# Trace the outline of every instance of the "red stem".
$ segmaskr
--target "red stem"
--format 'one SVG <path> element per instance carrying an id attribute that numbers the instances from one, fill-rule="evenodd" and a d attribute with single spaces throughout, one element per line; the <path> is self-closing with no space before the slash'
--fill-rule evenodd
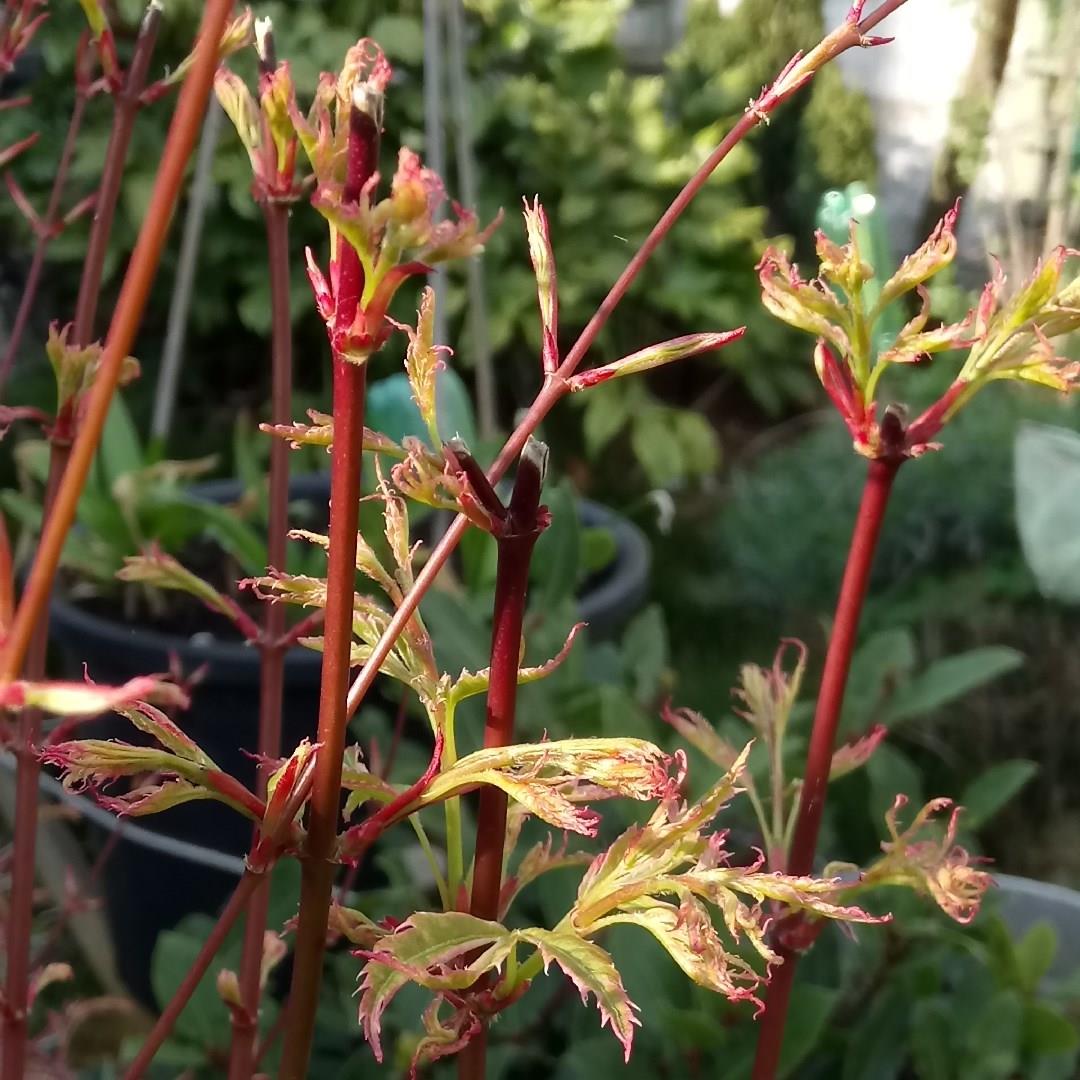
<path id="1" fill-rule="evenodd" d="M 723 140 L 702 164 L 673 201 L 628 264 L 580 335 L 556 373 L 548 378 L 542 390 L 500 452 L 488 473 L 491 483 L 497 482 L 516 458 L 528 437 L 535 431 L 551 409 L 568 390 L 566 380 L 574 373 L 598 335 L 648 260 L 713 172 L 739 142 L 787 98 L 764 97 L 756 109 L 746 112 Z M 407 626 L 422 599 L 459 543 L 468 525 L 464 517 L 459 514 L 437 545 L 350 688 L 348 703 L 349 716 L 354 713 L 373 684 L 382 664 Z M 835 44 L 822 59 L 824 63 L 857 44 L 859 35 L 867 32 L 908 0 L 886 0 L 875 12 L 860 22 L 854 34 Z"/>
<path id="2" fill-rule="evenodd" d="M 3 515 L 0 513 L 0 637 L 7 632 L 14 614 L 15 606 L 15 592 L 13 562 L 9 535 Z"/>
<path id="3" fill-rule="evenodd" d="M 290 648 L 303 638 L 315 632 L 323 625 L 325 618 L 325 612 L 320 609 L 311 613 L 283 632 L 279 640 L 279 645 L 284 649 Z"/>
<path id="4" fill-rule="evenodd" d="M 264 205 L 270 279 L 272 322 L 272 424 L 288 424 L 291 418 L 292 344 L 289 297 L 288 204 L 270 201 Z M 248 1080 L 254 1072 L 263 950 L 269 904 L 269 877 L 255 889 L 247 913 L 239 978 L 242 1009 L 233 1010 L 233 1033 L 229 1071 L 230 1080 Z M 280 756 L 285 650 L 279 643 L 285 631 L 285 606 L 278 603 L 267 603 L 264 614 L 264 638 L 261 647 L 259 737 L 258 795 L 265 797 L 266 783 L 273 762 Z M 285 570 L 288 538 L 289 466 L 289 447 L 282 439 L 270 440 L 268 559 L 271 566 Z M 254 843 L 260 831 L 256 825 Z"/>
<path id="5" fill-rule="evenodd" d="M 797 820 L 787 871 L 794 876 L 809 875 L 812 871 L 845 689 L 874 557 L 895 475 L 902 459 L 870 461 L 852 537 L 827 652 L 810 741 Z M 765 1013 L 760 1028 L 752 1080 L 774 1080 L 780 1057 L 789 1000 L 799 954 L 780 948 L 784 961 L 770 982 Z"/>
<path id="6" fill-rule="evenodd" d="M 216 952 L 243 909 L 262 874 L 270 872 L 285 847 L 293 841 L 293 822 L 311 794 L 310 771 L 300 775 L 279 818 L 280 824 L 274 833 L 261 835 L 250 859 L 259 870 L 245 872 L 192 966 L 148 1036 L 146 1042 L 124 1076 L 124 1080 L 138 1080 L 150 1065 L 155 1054 L 166 1039 L 214 958 Z"/>
<path id="7" fill-rule="evenodd" d="M 642 248 L 626 268 L 554 377 L 550 378 L 492 467 L 488 475 L 494 479 L 501 476 L 531 433 L 566 391 L 564 378 L 575 370 L 603 326 L 647 260 L 696 193 L 727 154 L 778 101 L 762 109 L 748 121 L 748 113 L 693 177 L 649 235 Z M 459 515 L 434 551 L 349 692 L 347 710 L 351 716 L 374 681 L 379 668 L 414 613 L 421 599 L 457 545 L 469 522 Z M 860 29 L 868 29 L 907 0 L 887 0 L 880 9 L 860 25 Z M 161 1044 L 179 1013 L 179 1007 L 168 1024 L 159 1023 L 152 1034 L 156 1041 L 154 1049 Z M 180 1006 L 189 998 L 198 982 L 185 979 Z M 140 1073 L 129 1073 L 124 1080 L 135 1080 Z M 142 1060 L 148 1064 L 152 1052 Z M 300 1072 L 294 1075 L 302 1076 L 306 1055 Z M 322 928 L 325 937 L 325 919 Z"/>
<path id="8" fill-rule="evenodd" d="M 28 709 L 20 718 L 16 788 L 16 823 L 7 942 L 7 969 L 4 995 L 2 1064 L 0 1075 L 22 1077 L 25 1068 L 27 1006 L 38 806 L 39 765 L 35 747 L 40 738 L 40 713 Z M 8 375 L 34 298 L 50 233 L 57 217 L 62 194 L 86 104 L 86 94 L 78 92 L 46 213 L 45 230 L 40 234 L 18 318 L 0 372 L 0 387 Z M 48 598 L 51 587 L 51 572 L 25 624 L 26 677 L 35 681 L 44 676 L 48 631 Z M 43 509 L 43 521 L 46 527 L 52 523 L 54 505 L 72 453 L 67 439 L 52 442 L 49 475 Z M 145 76 L 154 37 L 160 20 L 160 8 L 150 7 L 134 57 L 129 82 Z M 115 164 L 116 173 L 112 198 L 115 205 L 124 160 L 114 162 L 112 140 L 106 160 L 106 174 Z M 8 678 L 17 671 L 23 657 L 5 658 Z M 90 267 L 89 251 L 80 286 L 80 300 Z M 95 209 L 95 230 L 102 202 L 100 194 Z M 76 328 L 75 344 L 87 343 Z"/>
<path id="9" fill-rule="evenodd" d="M 156 1052 L 168 1036 L 188 1001 L 212 963 L 229 932 L 248 904 L 249 900 L 265 875 L 245 872 L 213 928 L 204 942 L 192 966 L 159 1017 L 139 1052 L 124 1074 L 124 1080 L 138 1080 L 148 1069 Z"/>
<path id="10" fill-rule="evenodd" d="M 140 107 L 140 96 L 145 86 L 161 20 L 162 9 L 156 4 L 151 4 L 147 8 L 139 30 L 124 87 L 114 98 L 113 122 L 107 147 L 85 255 L 76 304 L 72 337 L 72 344 L 84 346 L 93 341 L 94 325 L 101 288 L 103 269 L 135 119 Z"/>
<path id="11" fill-rule="evenodd" d="M 18 309 L 0 366 L 0 397 L 3 393 L 35 303 L 48 247 L 57 234 L 56 227 L 59 220 L 60 207 L 87 102 L 86 94 L 77 90 L 67 132 L 56 169 L 44 219 L 39 225 L 32 259 Z"/>
<path id="12" fill-rule="evenodd" d="M 302 868 L 301 893 L 287 1025 L 285 1030 L 280 1077 L 301 1080 L 306 1077 L 317 1012 L 335 867 L 334 856 L 340 819 L 342 762 L 347 726 L 346 702 L 351 664 L 353 606 L 365 409 L 366 367 L 337 354 L 333 358 L 334 443 L 332 448 L 328 567 L 318 733 L 321 748 L 316 765 Z M 351 110 L 343 204 L 354 204 L 377 166 L 379 131 L 374 117 L 354 106 Z M 355 249 L 339 234 L 334 338 L 340 340 L 354 321 L 364 283 L 362 266 Z"/>
<path id="13" fill-rule="evenodd" d="M 484 742 L 484 748 L 503 747 L 513 742 L 521 640 L 531 559 L 540 530 L 537 519 L 542 473 L 527 449 L 519 466 L 507 524 L 509 532 L 498 539 L 498 558 Z M 480 788 L 470 913 L 479 918 L 497 921 L 502 887 L 507 811 L 507 794 L 493 786 L 486 785 Z M 463 1080 L 483 1080 L 486 1074 L 486 1025 L 467 1045 L 459 1057 L 459 1077 Z"/>
<path id="14" fill-rule="evenodd" d="M 19 716 L 16 749 L 15 827 L 6 933 L 6 974 L 2 1005 L 3 1031 L 0 1046 L 0 1076 L 22 1077 L 26 1064 L 28 1001 L 36 860 L 36 846 L 39 808 L 39 764 L 37 746 L 41 736 L 41 712 L 36 709 L 26 709 Z M 38 681 L 44 676 L 48 634 L 47 608 L 34 630 L 24 669 L 26 679 Z M 50 448 L 50 462 L 43 507 L 43 520 L 48 521 L 59 484 L 66 467 L 69 448 L 65 442 L 54 442 Z"/>

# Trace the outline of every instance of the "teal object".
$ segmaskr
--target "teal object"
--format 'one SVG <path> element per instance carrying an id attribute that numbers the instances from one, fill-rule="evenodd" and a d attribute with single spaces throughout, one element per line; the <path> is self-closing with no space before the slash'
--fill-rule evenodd
<path id="1" fill-rule="evenodd" d="M 816 224 L 827 237 L 838 244 L 846 244 L 849 240 L 851 222 L 856 221 L 856 238 L 862 258 L 875 269 L 875 277 L 865 285 L 863 294 L 868 308 L 877 302 L 884 282 L 895 272 L 896 264 L 889 242 L 884 217 L 876 197 L 864 183 L 854 181 L 842 190 L 827 190 L 821 198 L 816 217 Z M 877 354 L 891 346 L 905 322 L 902 309 L 894 303 L 882 315 L 878 322 L 873 342 L 874 350 Z"/>
<path id="2" fill-rule="evenodd" d="M 407 435 L 418 438 L 426 444 L 430 443 L 428 431 L 412 395 L 412 389 L 405 373 L 397 373 L 372 383 L 367 396 L 367 426 L 388 436 L 399 444 Z M 469 446 L 476 446 L 476 427 L 472 406 L 466 386 L 456 372 L 446 367 L 437 374 L 436 390 L 440 435 L 444 440 L 459 434 Z"/>

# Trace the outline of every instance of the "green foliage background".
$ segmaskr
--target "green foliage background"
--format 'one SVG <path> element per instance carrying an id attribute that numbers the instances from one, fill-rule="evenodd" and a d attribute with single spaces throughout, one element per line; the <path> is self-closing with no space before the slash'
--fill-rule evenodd
<path id="1" fill-rule="evenodd" d="M 480 177 L 480 213 L 486 221 L 503 207 L 508 217 L 483 256 L 503 422 L 536 391 L 539 337 L 535 295 L 518 208 L 522 197 L 538 194 L 549 212 L 559 272 L 563 346 L 568 347 L 655 220 L 747 103 L 793 52 L 814 42 L 823 30 L 816 3 L 755 2 L 722 19 L 711 0 L 693 0 L 688 36 L 661 72 L 629 71 L 614 41 L 628 0 L 468 0 L 470 113 Z M 733 374 L 751 409 L 774 412 L 807 395 L 811 382 L 788 333 L 760 311 L 753 267 L 771 235 L 802 231 L 824 186 L 872 176 L 872 137 L 866 105 L 829 73 L 807 99 L 732 154 L 661 248 L 594 350 L 593 361 L 606 361 L 668 335 L 750 324 L 750 340 L 634 387 L 619 385 L 584 401 L 581 420 L 561 418 L 560 444 L 595 464 L 620 439 L 619 467 L 600 468 L 598 483 L 616 483 L 626 475 L 625 457 L 634 457 L 652 485 L 667 485 L 715 471 L 719 442 L 709 421 L 684 407 Z M 249 164 L 231 132 L 224 132 L 215 162 L 216 191 L 207 216 L 181 392 L 181 416 L 199 416 L 198 424 L 178 423 L 173 455 L 204 452 L 217 410 L 258 409 L 267 394 L 268 299 L 262 226 L 250 196 Z M 322 0 L 318 3 L 272 1 L 256 7 L 273 18 L 281 57 L 289 59 L 303 103 L 321 70 L 333 69 L 356 36 L 367 34 L 382 42 L 396 69 L 385 122 L 384 174 L 402 142 L 423 151 L 421 0 Z M 70 67 L 82 19 L 74 0 L 58 0 L 56 15 L 39 35 L 45 71 L 31 83 L 34 107 L 12 115 L 13 134 L 38 128 L 42 142 L 16 166 L 17 177 L 38 205 L 44 204 L 71 102 Z M 147 203 L 171 104 L 164 100 L 139 118 L 107 271 L 113 291 Z M 304 206 L 293 215 L 294 291 L 300 386 L 317 397 L 324 391 L 324 350 L 302 271 L 301 249 L 324 244 L 322 223 Z M 84 222 L 54 243 L 40 321 L 25 344 L 22 371 L 35 374 L 34 352 L 47 319 L 71 312 L 86 227 Z M 178 245 L 175 231 L 152 296 L 139 347 L 146 374 L 133 394 L 137 412 L 145 408 L 154 380 Z M 69 187 L 73 197 L 92 190 L 104 153 L 111 110 L 104 99 L 92 104 Z M 155 65 L 176 64 L 191 38 L 200 3 L 172 0 Z M 466 325 L 463 275 L 458 269 L 447 300 L 458 367 L 469 371 L 474 353 Z M 119 47 L 128 49 L 142 0 L 117 0 Z M 25 253 L 31 241 L 6 202 L 0 222 Z M 397 369 L 392 348 L 377 363 L 376 375 Z M 403 296 L 399 315 L 408 318 L 411 300 Z M 452 163 L 447 188 L 456 190 Z"/>

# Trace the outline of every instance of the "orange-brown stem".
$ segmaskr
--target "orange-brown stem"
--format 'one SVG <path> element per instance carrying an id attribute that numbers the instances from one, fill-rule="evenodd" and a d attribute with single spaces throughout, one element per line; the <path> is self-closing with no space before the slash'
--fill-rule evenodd
<path id="1" fill-rule="evenodd" d="M 36 709 L 26 709 L 19 715 L 16 742 L 15 828 L 6 932 L 6 971 L 3 995 L 3 1033 L 0 1048 L 1 1076 L 23 1076 L 26 1058 L 28 999 L 36 860 L 40 764 L 36 753 L 41 734 L 41 713 Z M 23 672 L 27 679 L 37 681 L 44 677 L 47 645 L 48 621 L 47 611 L 36 626 Z M 50 448 L 50 461 L 43 508 L 43 520 L 47 521 L 67 462 L 68 446 L 65 442 L 53 442 Z"/>
<path id="2" fill-rule="evenodd" d="M 216 68 L 218 43 L 232 7 L 231 0 L 207 0 L 192 68 L 186 77 L 168 135 L 150 201 L 118 298 L 98 371 L 49 522 L 45 525 L 11 631 L 0 654 L 0 680 L 16 679 L 22 665 L 35 627 L 45 611 L 59 558 L 100 439 L 124 359 L 130 352 L 158 264 L 172 214 L 203 117 Z"/>

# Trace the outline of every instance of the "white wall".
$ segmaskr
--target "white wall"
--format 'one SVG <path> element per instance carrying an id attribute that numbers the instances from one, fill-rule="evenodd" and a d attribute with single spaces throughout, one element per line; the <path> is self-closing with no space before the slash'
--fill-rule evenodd
<path id="1" fill-rule="evenodd" d="M 923 211 L 933 165 L 946 134 L 951 105 L 973 56 L 977 0 L 911 0 L 883 23 L 877 32 L 897 37 L 890 45 L 867 50 L 852 50 L 837 61 L 848 83 L 867 92 L 875 115 L 880 168 L 879 189 L 896 252 L 907 251 L 922 238 L 915 235 Z M 1045 7 L 1041 0 L 1023 0 L 995 117 L 987 163 L 980 172 L 960 224 L 961 258 L 978 273 L 985 264 L 984 249 L 998 246 L 1000 239 L 1000 208 L 1003 197 L 1019 200 L 1037 195 L 1042 176 L 1044 86 L 1032 70 L 1046 38 Z M 848 0 L 823 0 L 828 25 L 837 25 L 849 8 Z"/>

